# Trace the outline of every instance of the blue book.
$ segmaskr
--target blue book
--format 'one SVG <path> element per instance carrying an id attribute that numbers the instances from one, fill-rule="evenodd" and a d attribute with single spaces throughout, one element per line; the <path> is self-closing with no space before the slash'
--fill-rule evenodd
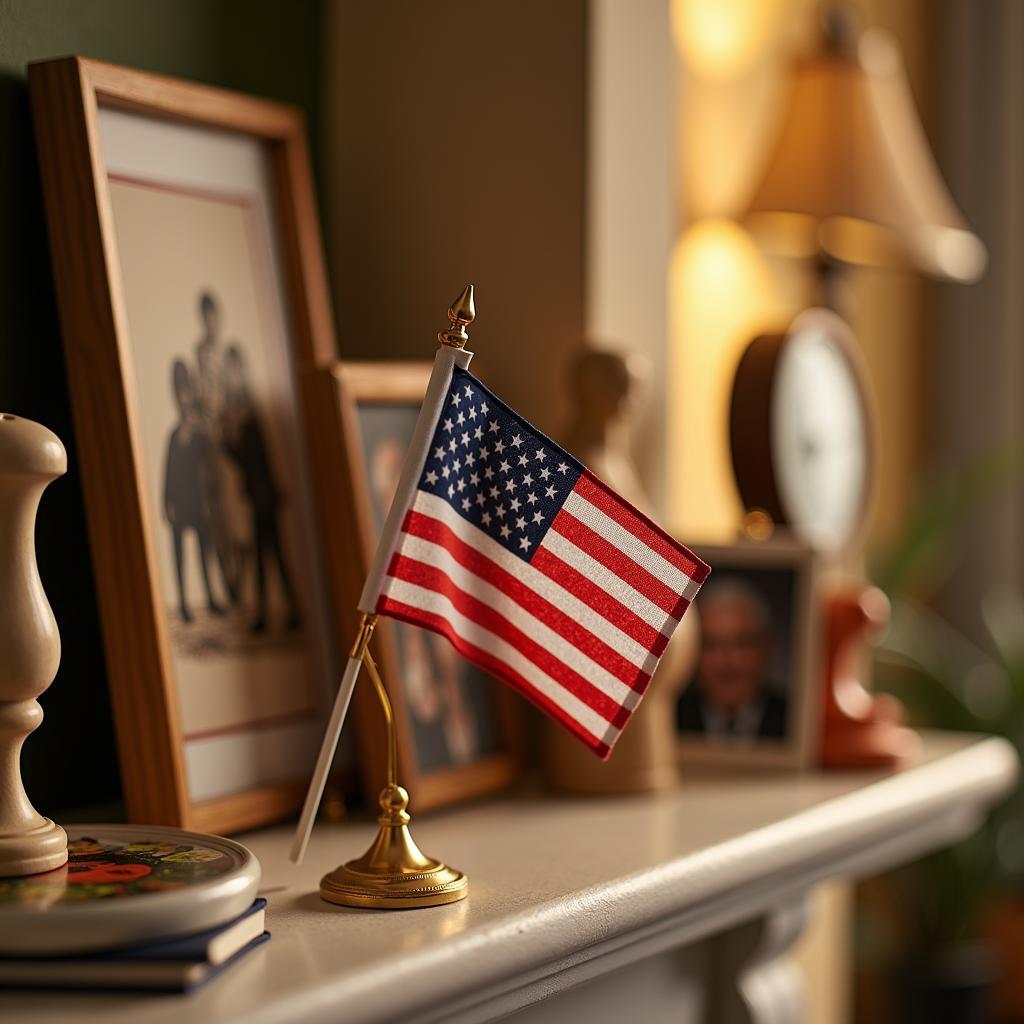
<path id="1" fill-rule="evenodd" d="M 160 940 L 111 951 L 67 956 L 37 957 L 0 957 L 0 988 L 52 988 L 181 992 L 190 990 L 202 984 L 270 938 L 264 929 L 266 900 L 259 897 L 247 911 L 232 921 L 199 933 L 168 940 Z"/>

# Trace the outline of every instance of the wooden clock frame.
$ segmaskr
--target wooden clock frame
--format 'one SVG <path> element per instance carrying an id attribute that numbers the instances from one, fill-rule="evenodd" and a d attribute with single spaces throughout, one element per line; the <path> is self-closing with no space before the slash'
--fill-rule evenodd
<path id="1" fill-rule="evenodd" d="M 730 448 L 734 477 L 745 512 L 756 510 L 766 513 L 775 525 L 792 530 L 778 487 L 772 440 L 772 419 L 775 379 L 785 347 L 798 334 L 808 330 L 820 331 L 836 344 L 852 371 L 865 417 L 865 447 L 867 458 L 864 490 L 854 527 L 839 546 L 839 553 L 856 550 L 864 535 L 877 494 L 878 444 L 877 411 L 864 362 L 852 330 L 836 313 L 826 309 L 810 309 L 797 317 L 786 332 L 763 334 L 753 339 L 742 354 L 734 376 L 729 415 Z"/>

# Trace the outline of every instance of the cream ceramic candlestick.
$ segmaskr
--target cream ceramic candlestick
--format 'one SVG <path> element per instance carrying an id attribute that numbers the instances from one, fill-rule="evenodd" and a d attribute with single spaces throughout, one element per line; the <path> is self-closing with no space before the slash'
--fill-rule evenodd
<path id="1" fill-rule="evenodd" d="M 66 453 L 58 437 L 40 424 L 8 414 L 0 414 L 0 876 L 23 875 L 56 869 L 67 861 L 67 838 L 63 829 L 37 812 L 28 799 L 21 779 L 20 754 L 25 738 L 42 722 L 43 712 L 36 698 L 52 683 L 60 660 L 60 639 L 57 625 L 41 584 L 35 556 L 34 528 L 39 501 L 46 485 L 66 472 Z"/>

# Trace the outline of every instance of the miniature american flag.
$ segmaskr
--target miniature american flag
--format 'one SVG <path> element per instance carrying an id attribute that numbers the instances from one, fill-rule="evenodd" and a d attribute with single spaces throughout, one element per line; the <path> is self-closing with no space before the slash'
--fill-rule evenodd
<path id="1" fill-rule="evenodd" d="M 575 734 L 600 757 L 606 758 L 638 704 L 674 629 L 710 570 L 700 559 L 613 492 L 571 456 L 524 421 L 463 368 L 455 367 L 414 497 L 404 517 L 377 602 L 377 612 L 431 629 L 445 636 L 466 659 L 513 686 Z"/>

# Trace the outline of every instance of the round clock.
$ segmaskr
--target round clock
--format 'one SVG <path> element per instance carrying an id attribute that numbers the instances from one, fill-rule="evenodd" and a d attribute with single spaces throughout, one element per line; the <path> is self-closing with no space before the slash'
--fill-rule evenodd
<path id="1" fill-rule="evenodd" d="M 820 551 L 836 554 L 849 547 L 865 525 L 872 492 L 875 462 L 873 410 L 853 332 L 837 314 L 824 309 L 811 309 L 798 316 L 785 335 L 763 335 L 754 339 L 742 356 L 735 375 L 730 410 L 730 441 L 734 472 L 740 495 L 747 510 L 760 510 Z"/>

